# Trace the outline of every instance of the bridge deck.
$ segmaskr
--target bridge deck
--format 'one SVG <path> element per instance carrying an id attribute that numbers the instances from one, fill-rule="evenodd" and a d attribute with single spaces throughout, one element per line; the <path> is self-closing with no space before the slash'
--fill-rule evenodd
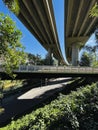
<path id="1" fill-rule="evenodd" d="M 32 66 L 34 65 L 27 66 L 23 65 L 19 67 L 19 70 L 14 71 L 17 72 L 27 72 L 34 73 L 32 72 L 41 73 L 48 73 L 46 72 L 51 73 L 77 73 L 90 74 L 88 73 L 98 74 L 98 68 L 90 67 L 73 67 L 59 66 Z"/>
<path id="2" fill-rule="evenodd" d="M 16 75 L 15 79 L 28 79 L 41 78 L 39 79 L 44 78 L 51 78 L 66 77 L 85 77 L 83 76 L 87 77 L 96 76 L 98 77 L 98 68 L 88 67 L 74 67 L 58 66 L 35 66 L 31 65 L 27 66 L 25 65 L 23 65 L 19 67 L 19 69 L 13 71 L 14 75 L 15 73 Z M 5 71 L 1 68 L 0 71 L 0 78 L 3 80 L 8 79 L 6 80 L 13 79 L 10 76 L 3 72 Z"/>

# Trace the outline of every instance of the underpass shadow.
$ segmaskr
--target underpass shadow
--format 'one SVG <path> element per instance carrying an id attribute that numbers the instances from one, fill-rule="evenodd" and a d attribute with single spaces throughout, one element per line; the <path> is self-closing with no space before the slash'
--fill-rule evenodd
<path id="1" fill-rule="evenodd" d="M 19 96 L 22 96 L 20 95 L 25 93 L 21 93 L 17 94 L 15 98 L 7 103 L 3 103 L 2 107 L 6 110 L 5 111 L 4 113 L 0 115 L 0 127 L 2 127 L 8 124 L 11 120 L 15 120 L 20 117 L 28 113 L 29 113 L 34 110 L 38 108 L 42 107 L 47 104 L 49 103 L 56 98 L 59 94 L 59 92 L 63 90 L 65 86 L 62 85 L 62 88 L 56 88 L 43 93 L 43 94 L 32 99 L 18 99 Z M 61 84 L 69 81 L 73 79 L 65 79 L 67 80 L 55 81 L 50 83 L 51 85 L 54 84 L 52 85 L 56 84 L 61 83 Z"/>
<path id="2" fill-rule="evenodd" d="M 59 81 L 59 84 L 60 82 L 62 86 L 61 88 L 57 88 L 50 90 L 47 91 L 40 95 L 35 97 L 36 98 L 30 99 L 18 99 L 18 97 L 17 97 L 12 101 L 11 101 L 7 104 L 3 104 L 3 106 L 5 109 L 5 113 L 1 114 L 0 117 L 0 127 L 2 127 L 6 125 L 13 119 L 13 120 L 17 120 L 20 117 L 24 115 L 32 112 L 32 111 L 37 109 L 38 108 L 45 106 L 45 105 L 50 103 L 50 102 L 58 97 L 60 93 L 67 95 L 68 94 L 72 91 L 73 91 L 80 87 L 83 87 L 89 83 L 90 84 L 94 81 L 98 80 L 97 79 L 95 80 L 89 81 L 89 78 L 78 78 L 80 79 L 75 79 L 71 82 L 73 83 L 68 84 L 64 84 L 65 82 L 65 80 Z M 54 82 L 53 83 L 53 84 L 58 82 L 56 81 Z M 66 82 L 68 81 L 70 80 L 66 80 Z M 21 95 L 20 93 L 19 95 Z"/>

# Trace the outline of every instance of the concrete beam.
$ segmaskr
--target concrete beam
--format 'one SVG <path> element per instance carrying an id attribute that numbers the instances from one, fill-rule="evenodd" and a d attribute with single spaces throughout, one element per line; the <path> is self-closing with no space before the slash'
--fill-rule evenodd
<path id="1" fill-rule="evenodd" d="M 78 11 L 75 23 L 72 35 L 72 37 L 75 35 L 76 29 L 78 25 L 81 12 L 83 5 L 84 1 L 82 0 L 81 0 Z"/>
<path id="2" fill-rule="evenodd" d="M 35 23 L 35 28 L 36 26 L 39 30 L 42 36 L 46 43 L 48 43 L 49 39 L 49 38 L 45 36 L 46 35 L 42 33 L 46 31 L 45 30 L 42 23 L 38 21 L 41 19 L 38 17 L 38 12 L 37 12 L 35 7 L 34 4 L 29 1 L 28 2 L 27 4 L 26 0 L 23 0 L 23 4 L 24 4 L 27 10 L 25 11 L 28 11 L 28 15 L 29 14 L 31 18 L 30 21 L 32 18 L 34 25 Z M 32 27 L 32 23 L 31 21 L 31 25 Z M 33 13 L 32 14 L 32 12 L 33 12 Z M 24 12 L 24 14 L 25 14 L 25 13 Z M 26 17 L 26 16 L 25 15 L 25 17 Z M 27 19 L 28 19 L 28 18 L 27 17 Z M 36 30 L 37 30 L 37 29 L 36 28 Z"/>
<path id="3" fill-rule="evenodd" d="M 68 6 L 68 10 L 66 10 L 67 12 L 66 20 L 67 18 L 66 23 L 67 21 L 66 26 L 67 24 L 66 29 L 66 36 L 68 36 L 70 23 L 72 10 L 74 2 L 73 4 L 73 0 L 68 0 L 68 5 L 64 5 L 67 6 Z M 65 7 L 65 8 L 66 8 L 67 7 Z"/>
<path id="4" fill-rule="evenodd" d="M 85 37 L 72 37 L 66 38 L 66 44 L 67 42 L 66 47 L 66 56 L 69 63 L 73 62 L 72 63 L 73 67 L 74 66 L 78 65 L 77 61 L 78 61 L 78 55 L 76 55 L 80 52 L 78 52 L 81 47 L 83 47 L 84 43 L 85 44 L 89 37 L 87 36 Z M 74 60 L 75 58 L 76 60 Z"/>
<path id="5" fill-rule="evenodd" d="M 48 30 L 49 30 L 49 27 L 46 18 L 44 17 L 44 11 L 42 15 L 41 11 L 40 11 L 41 7 L 38 7 L 38 5 L 36 0 L 32 0 L 33 3 L 35 7 L 38 14 L 38 15 L 45 30 L 45 31 L 47 33 L 47 35 L 51 42 L 52 43 L 52 38 L 51 38 L 51 35 Z M 40 9 L 39 8 L 40 8 Z M 45 23 L 45 24 L 44 24 Z M 48 29 L 47 28 L 48 28 Z"/>
<path id="6" fill-rule="evenodd" d="M 87 11 L 83 22 L 78 34 L 78 36 L 80 36 L 82 32 L 87 20 L 89 19 L 89 15 L 90 11 L 94 4 L 95 4 L 96 0 L 92 0 L 89 7 Z"/>
<path id="7" fill-rule="evenodd" d="M 86 43 L 86 42 L 90 36 L 94 31 L 95 28 L 98 23 L 98 18 L 93 18 L 89 17 L 89 13 L 94 4 L 98 1 L 98 0 L 86 0 L 88 1 L 82 0 L 65 0 L 65 5 L 64 3 L 65 9 L 65 15 L 64 20 L 65 26 L 64 30 L 65 36 L 65 45 L 66 59 L 68 59 L 68 62 L 72 61 L 72 47 L 74 43 L 78 43 L 79 47 L 80 46 Z"/>
<path id="8" fill-rule="evenodd" d="M 34 20 L 35 19 L 32 19 L 30 14 L 29 13 L 27 9 L 23 3 L 21 0 L 20 5 L 21 9 L 20 10 L 19 19 L 21 16 L 22 21 L 23 19 L 23 24 L 24 22 L 27 27 L 29 24 L 29 28 L 31 28 L 30 31 L 31 29 L 34 34 L 35 37 L 36 35 L 36 38 L 40 39 L 44 44 L 46 42 L 42 35 L 41 34 L 41 33 Z M 24 12 L 25 9 L 25 14 Z M 24 16 L 24 20 L 23 18 Z M 20 15 L 20 14 L 21 14 L 22 15 Z"/>
<path id="9" fill-rule="evenodd" d="M 98 22 L 98 17 L 94 17 L 91 22 L 84 34 L 84 36 L 87 36 L 90 31 L 91 30 L 93 25 L 94 25 L 97 20 Z"/>
<path id="10" fill-rule="evenodd" d="M 74 44 L 74 43 L 79 43 L 80 45 L 83 45 L 88 40 L 89 37 L 88 36 L 85 36 L 85 37 L 68 37 L 68 38 L 66 38 L 66 44 L 67 44 L 67 48 L 68 46 L 72 46 L 72 44 Z M 80 44 L 81 43 L 81 44 Z"/>
<path id="11" fill-rule="evenodd" d="M 36 38 L 47 51 L 49 50 L 47 49 L 52 47 L 50 46 L 55 46 L 55 49 L 53 50 L 53 54 L 56 59 L 60 59 L 59 60 L 64 62 L 65 63 L 61 50 L 60 45 L 58 38 L 57 30 L 56 25 L 54 13 L 52 2 L 52 0 L 28 0 L 30 1 L 23 0 L 19 0 L 20 12 L 18 16 L 17 16 L 29 30 Z"/>

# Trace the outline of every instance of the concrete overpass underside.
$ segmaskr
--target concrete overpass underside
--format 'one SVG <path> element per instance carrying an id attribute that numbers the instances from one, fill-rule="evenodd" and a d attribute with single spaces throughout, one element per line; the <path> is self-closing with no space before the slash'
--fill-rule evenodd
<path id="1" fill-rule="evenodd" d="M 59 41 L 57 33 L 56 24 L 54 14 L 52 2 L 52 0 L 19 0 L 19 4 L 20 10 L 18 17 L 22 22 L 28 29 L 36 38 L 46 50 L 51 52 L 55 58 L 59 60 L 60 62 L 65 63 L 60 47 Z"/>
<path id="2" fill-rule="evenodd" d="M 93 18 L 89 16 L 90 11 L 91 9 L 98 0 L 65 0 L 65 22 L 64 20 L 65 28 L 65 47 L 66 55 L 68 62 L 72 62 L 72 65 L 77 65 L 78 57 L 79 48 L 81 48 L 83 46 L 90 36 L 94 31 L 95 30 L 97 25 L 98 25 L 98 18 Z"/>
<path id="3" fill-rule="evenodd" d="M 17 0 L 19 1 L 19 5 L 20 11 L 17 17 L 22 21 L 22 22 L 28 29 L 36 38 L 45 49 L 50 53 L 50 57 L 52 53 L 55 58 L 59 60 L 59 62 L 64 63 L 65 63 L 65 61 L 62 54 L 58 37 L 57 31 L 56 24 L 55 20 L 53 7 L 52 0 Z M 64 28 L 65 32 L 65 47 L 66 55 L 68 62 L 75 66 L 78 64 L 78 58 L 79 48 L 81 48 L 85 43 L 93 32 L 98 24 L 98 18 L 95 18 L 89 17 L 89 13 L 91 9 L 98 0 L 64 0 L 65 2 L 65 18 L 64 22 L 65 26 Z"/>

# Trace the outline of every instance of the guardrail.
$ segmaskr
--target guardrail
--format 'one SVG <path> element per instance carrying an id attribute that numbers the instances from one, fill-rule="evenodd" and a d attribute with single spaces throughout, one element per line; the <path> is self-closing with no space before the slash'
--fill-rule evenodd
<path id="1" fill-rule="evenodd" d="M 88 67 L 73 67 L 59 66 L 42 66 L 38 65 L 40 66 L 36 65 L 27 65 L 29 66 L 25 65 L 20 65 L 18 70 L 15 71 L 22 72 L 49 72 L 53 73 L 51 72 L 62 73 L 86 73 L 84 74 L 89 73 L 97 74 L 98 72 L 98 68 Z"/>

